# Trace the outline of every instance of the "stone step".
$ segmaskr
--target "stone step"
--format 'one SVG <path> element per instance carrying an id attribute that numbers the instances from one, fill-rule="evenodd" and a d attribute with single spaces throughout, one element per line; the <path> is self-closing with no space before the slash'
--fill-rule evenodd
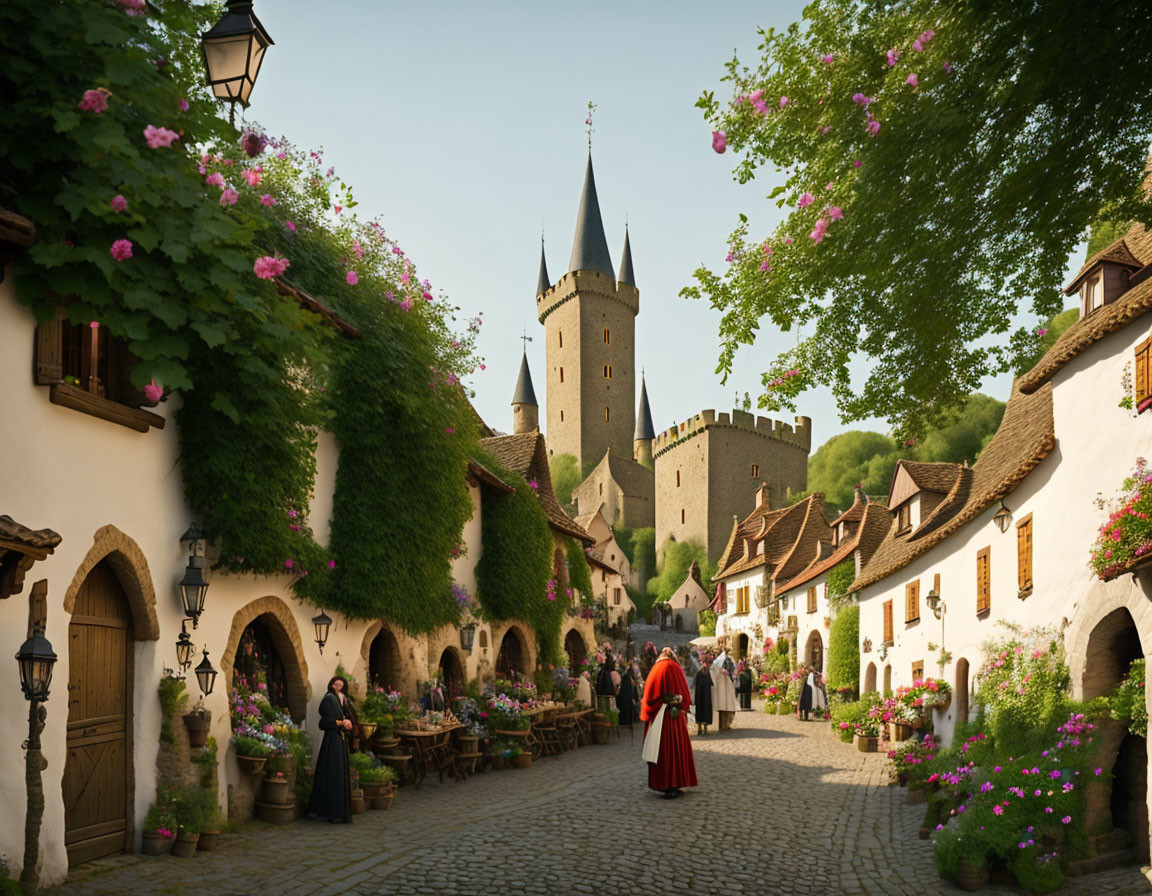
<path id="1" fill-rule="evenodd" d="M 1095 856 L 1107 854 L 1126 849 L 1131 845 L 1131 838 L 1126 830 L 1118 828 L 1114 828 L 1106 834 L 1090 836 L 1089 843 L 1091 854 Z"/>
<path id="2" fill-rule="evenodd" d="M 1092 874 L 1111 869 L 1137 864 L 1134 850 L 1129 848 L 1109 853 L 1071 862 L 1068 871 L 1068 877 L 1077 877 Z"/>

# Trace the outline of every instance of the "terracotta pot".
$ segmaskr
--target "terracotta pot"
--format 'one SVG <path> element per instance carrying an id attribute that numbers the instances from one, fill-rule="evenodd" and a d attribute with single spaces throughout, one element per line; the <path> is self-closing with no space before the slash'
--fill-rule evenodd
<path id="1" fill-rule="evenodd" d="M 890 731 L 891 739 L 895 741 L 903 741 L 912 737 L 914 726 L 910 724 L 898 722 L 892 722 Z"/>
<path id="2" fill-rule="evenodd" d="M 532 754 L 529 752 L 525 752 L 511 758 L 512 767 L 522 769 L 530 767 L 532 763 Z"/>
<path id="3" fill-rule="evenodd" d="M 263 802 L 274 805 L 286 805 L 290 800 L 289 781 L 285 778 L 263 778 L 261 795 Z"/>
<path id="4" fill-rule="evenodd" d="M 236 758 L 240 772 L 244 775 L 255 775 L 262 772 L 267 761 L 267 757 L 259 757 L 241 756 L 237 755 Z"/>
<path id="5" fill-rule="evenodd" d="M 367 803 L 363 795 L 363 791 L 358 789 L 352 792 L 351 803 L 351 815 L 363 814 L 367 809 Z"/>
<path id="6" fill-rule="evenodd" d="M 286 804 L 275 804 L 259 801 L 256 804 L 257 814 L 260 819 L 272 824 L 283 825 L 292 823 L 296 817 L 295 806 L 294 802 Z"/>
<path id="7" fill-rule="evenodd" d="M 854 739 L 857 749 L 861 752 L 871 753 L 877 751 L 878 747 L 879 738 L 875 736 L 867 736 L 855 735 Z"/>
<path id="8" fill-rule="evenodd" d="M 367 740 L 372 738 L 377 728 L 377 723 L 358 723 L 357 736 L 362 740 Z"/>
<path id="9" fill-rule="evenodd" d="M 387 810 L 391 808 L 394 802 L 396 794 L 393 790 L 392 792 L 382 793 L 370 800 L 372 810 Z"/>
<path id="10" fill-rule="evenodd" d="M 213 851 L 219 846 L 220 831 L 202 831 L 200 835 L 197 847 L 198 851 L 202 851 L 206 852 Z"/>
<path id="11" fill-rule="evenodd" d="M 193 857 L 196 851 L 200 835 L 181 832 L 176 838 L 171 850 L 171 855 L 175 857 L 186 858 Z"/>
<path id="12" fill-rule="evenodd" d="M 986 866 L 974 866 L 960 860 L 957 864 L 957 876 L 956 880 L 957 886 L 966 891 L 975 891 L 980 889 L 988 883 L 989 875 Z"/>
<path id="13" fill-rule="evenodd" d="M 175 837 L 165 836 L 154 832 L 143 832 L 141 850 L 143 855 L 150 856 L 156 856 L 167 855 L 171 853 L 175 841 Z"/>
<path id="14" fill-rule="evenodd" d="M 210 714 L 188 713 L 182 717 L 189 736 L 190 747 L 204 747 L 206 743 L 211 724 L 211 718 Z"/>

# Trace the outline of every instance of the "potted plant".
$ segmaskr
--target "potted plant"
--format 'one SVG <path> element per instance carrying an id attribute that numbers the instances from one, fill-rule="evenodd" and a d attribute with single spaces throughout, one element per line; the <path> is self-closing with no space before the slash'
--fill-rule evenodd
<path id="1" fill-rule="evenodd" d="M 287 804 L 289 800 L 289 782 L 282 771 L 267 774 L 262 781 L 261 797 L 264 802 L 273 805 L 279 806 Z"/>
<path id="2" fill-rule="evenodd" d="M 376 810 L 390 809 L 396 794 L 396 771 L 387 765 L 378 765 L 360 772 L 360 779 L 361 787 L 371 808 Z"/>
<path id="3" fill-rule="evenodd" d="M 859 752 L 876 752 L 878 748 L 879 736 L 879 723 L 875 718 L 867 717 L 854 723 L 854 741 Z"/>
<path id="4" fill-rule="evenodd" d="M 210 817 L 216 810 L 210 794 L 199 786 L 178 788 L 174 793 L 172 803 L 176 824 L 176 839 L 171 852 L 173 856 L 185 858 L 192 857 L 196 851 L 200 834 Z"/>
<path id="5" fill-rule="evenodd" d="M 203 830 L 201 832 L 197 846 L 197 850 L 206 852 L 213 851 L 218 847 L 222 822 L 218 806 L 212 813 L 208 819 Z"/>
<path id="6" fill-rule="evenodd" d="M 202 698 L 191 710 L 182 717 L 189 736 L 190 747 L 197 748 L 205 746 L 211 725 L 211 713 L 203 707 Z"/>
<path id="7" fill-rule="evenodd" d="M 253 736 L 237 734 L 233 736 L 232 743 L 241 773 L 247 775 L 254 775 L 262 772 L 268 759 L 272 753 L 271 747 L 266 743 Z"/>
<path id="8" fill-rule="evenodd" d="M 366 799 L 370 800 L 377 795 L 379 788 L 379 782 L 375 781 L 371 771 L 378 766 L 378 760 L 372 755 L 368 753 L 354 753 L 349 756 L 349 767 L 355 772 L 360 783 L 360 787 Z"/>
<path id="9" fill-rule="evenodd" d="M 157 856 L 170 854 L 176 839 L 175 831 L 178 825 L 169 800 L 165 798 L 152 804 L 145 817 L 142 835 L 142 853 L 147 856 Z"/>
<path id="10" fill-rule="evenodd" d="M 513 768 L 521 769 L 530 767 L 532 763 L 532 753 L 518 746 L 512 746 L 508 752 L 508 760 Z"/>
<path id="11" fill-rule="evenodd" d="M 612 725 L 611 721 L 606 713 L 598 711 L 591 716 L 592 727 L 593 743 L 602 745 L 609 743 L 610 739 Z"/>
<path id="12" fill-rule="evenodd" d="M 355 768 L 350 769 L 351 779 L 351 792 L 350 813 L 355 815 L 364 813 L 367 809 L 367 803 L 363 791 L 360 786 L 359 775 Z"/>

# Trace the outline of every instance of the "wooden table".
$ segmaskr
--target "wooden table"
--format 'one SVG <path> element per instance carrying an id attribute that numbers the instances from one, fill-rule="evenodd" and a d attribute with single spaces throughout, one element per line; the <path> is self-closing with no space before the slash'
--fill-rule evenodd
<path id="1" fill-rule="evenodd" d="M 418 790 L 431 766 L 437 770 L 440 782 L 443 783 L 445 772 L 451 770 L 453 766 L 455 751 L 452 741 L 452 733 L 461 725 L 453 725 L 435 729 L 396 729 L 395 734 L 412 748 L 415 782 Z"/>

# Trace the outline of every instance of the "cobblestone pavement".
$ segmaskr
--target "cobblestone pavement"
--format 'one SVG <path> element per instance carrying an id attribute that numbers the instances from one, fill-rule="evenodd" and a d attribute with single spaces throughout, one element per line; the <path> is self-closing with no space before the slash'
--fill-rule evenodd
<path id="1" fill-rule="evenodd" d="M 65 886 L 42 892 L 56 896 L 68 894 L 278 894 L 455 894 L 459 896 L 597 896 L 620 893 L 643 896 L 686 893 L 749 894 L 919 896 L 962 892 L 935 876 L 929 843 L 916 838 L 923 807 L 906 805 L 904 790 L 887 787 L 882 754 L 862 754 L 838 740 L 826 725 L 751 712 L 738 713 L 734 730 L 692 738 L 701 787 L 669 802 L 647 790 L 639 727 L 609 744 L 542 759 L 528 769 L 484 773 L 462 783 L 430 779 L 419 792 L 403 788 L 392 810 L 357 815 L 351 827 L 304 821 L 281 829 L 255 822 L 244 833 L 226 835 L 218 851 L 191 859 L 118 857 L 80 867 Z M 1151 894 L 1147 870 L 1131 868 L 1071 881 L 1063 892 L 1077 896 Z M 1009 887 L 988 887 L 986 894 L 1019 893 Z"/>

